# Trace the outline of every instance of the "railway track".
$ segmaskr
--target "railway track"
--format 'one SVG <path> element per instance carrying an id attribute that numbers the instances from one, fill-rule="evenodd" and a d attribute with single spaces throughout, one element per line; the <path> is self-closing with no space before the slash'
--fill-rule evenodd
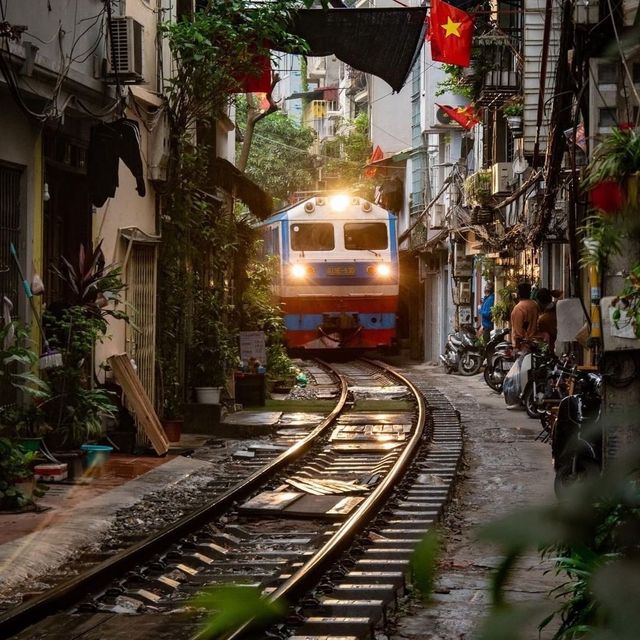
<path id="1" fill-rule="evenodd" d="M 461 452 L 460 418 L 441 395 L 430 389 L 427 408 L 420 392 L 407 380 L 377 363 L 359 361 L 334 367 L 342 388 L 335 410 L 303 439 L 289 437 L 289 447 L 281 453 L 282 442 L 264 446 L 250 462 L 261 467 L 188 516 L 53 589 L 0 616 L 0 638 L 111 640 L 139 638 L 200 639 L 198 614 L 184 615 L 194 594 L 205 586 L 231 583 L 260 589 L 268 600 L 285 599 L 290 605 L 287 617 L 268 629 L 254 630 L 250 624 L 228 632 L 225 638 L 290 638 L 297 640 L 372 638 L 376 626 L 384 625 L 389 611 L 403 592 L 412 550 L 437 519 L 450 489 Z M 354 411 L 349 397 L 357 396 L 411 396 L 413 409 L 379 413 Z"/>

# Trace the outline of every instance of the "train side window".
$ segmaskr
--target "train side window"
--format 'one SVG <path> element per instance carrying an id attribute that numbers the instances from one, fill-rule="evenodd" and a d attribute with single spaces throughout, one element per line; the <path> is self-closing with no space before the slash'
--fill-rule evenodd
<path id="1" fill-rule="evenodd" d="M 333 225 L 329 223 L 294 223 L 290 225 L 291 245 L 291 249 L 295 251 L 330 251 L 334 249 L 335 245 Z"/>
<path id="2" fill-rule="evenodd" d="M 350 250 L 382 250 L 388 248 L 388 236 L 386 223 L 346 223 L 344 226 L 344 239 L 345 249 Z"/>

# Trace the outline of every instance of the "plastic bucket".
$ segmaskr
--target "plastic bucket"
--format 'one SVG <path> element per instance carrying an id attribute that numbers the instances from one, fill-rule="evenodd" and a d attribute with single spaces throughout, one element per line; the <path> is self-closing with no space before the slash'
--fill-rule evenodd
<path id="1" fill-rule="evenodd" d="M 197 402 L 201 404 L 219 404 L 222 387 L 196 387 L 195 390 L 196 394 Z"/>
<path id="2" fill-rule="evenodd" d="M 108 460 L 113 447 L 106 445 L 100 445 L 85 444 L 80 447 L 81 449 L 86 452 L 85 464 L 89 469 L 94 468 L 99 468 L 105 465 Z"/>

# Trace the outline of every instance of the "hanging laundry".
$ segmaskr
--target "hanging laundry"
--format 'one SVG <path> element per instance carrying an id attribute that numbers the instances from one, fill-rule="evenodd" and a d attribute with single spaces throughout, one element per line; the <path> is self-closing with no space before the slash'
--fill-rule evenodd
<path id="1" fill-rule="evenodd" d="M 136 179 L 136 190 L 142 198 L 146 193 L 140 149 L 141 141 L 139 127 L 137 121 L 122 118 L 111 123 L 101 123 L 91 128 L 87 162 L 88 177 L 90 196 L 92 204 L 98 207 L 103 205 L 109 197 L 113 197 L 119 184 L 118 173 L 121 158 Z"/>

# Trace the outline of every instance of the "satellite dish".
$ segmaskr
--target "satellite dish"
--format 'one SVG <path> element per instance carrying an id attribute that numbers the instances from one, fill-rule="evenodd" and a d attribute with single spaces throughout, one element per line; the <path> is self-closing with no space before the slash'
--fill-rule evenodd
<path id="1" fill-rule="evenodd" d="M 521 155 L 516 155 L 513 161 L 512 168 L 514 174 L 519 175 L 525 172 L 529 165 L 525 157 Z"/>

